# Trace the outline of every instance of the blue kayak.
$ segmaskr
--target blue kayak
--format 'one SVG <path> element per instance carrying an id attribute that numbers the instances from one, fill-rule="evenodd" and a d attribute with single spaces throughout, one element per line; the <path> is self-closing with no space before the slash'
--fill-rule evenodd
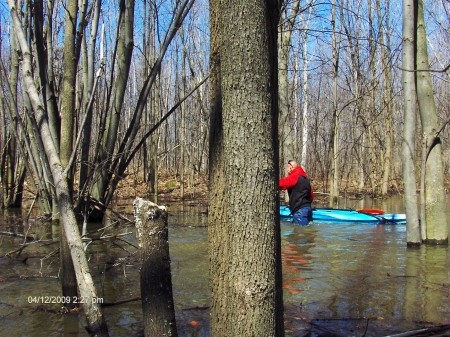
<path id="1" fill-rule="evenodd" d="M 313 209 L 312 222 L 333 223 L 356 223 L 385 224 L 393 224 L 406 223 L 406 214 L 378 214 L 376 215 L 363 213 L 352 209 L 336 209 L 319 208 Z M 280 206 L 280 219 L 286 221 L 292 221 L 292 216 L 290 210 L 287 206 Z"/>

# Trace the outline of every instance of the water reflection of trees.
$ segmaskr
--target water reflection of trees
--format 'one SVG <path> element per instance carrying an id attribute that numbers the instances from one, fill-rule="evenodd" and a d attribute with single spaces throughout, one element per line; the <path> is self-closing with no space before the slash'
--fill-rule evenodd
<path id="1" fill-rule="evenodd" d="M 407 249 L 405 256 L 405 288 L 403 310 L 404 319 L 410 320 L 421 321 L 433 323 L 442 323 L 446 319 L 442 314 L 450 311 L 450 307 L 448 299 L 450 292 L 450 282 L 449 277 L 450 261 L 448 248 L 429 246 L 422 246 L 417 249 Z"/>
<path id="2" fill-rule="evenodd" d="M 285 242 L 282 246 L 283 276 L 283 288 L 293 294 L 304 291 L 299 284 L 307 279 L 302 276 L 302 270 L 308 269 L 310 261 L 312 257 L 310 249 L 315 247 L 316 230 L 311 229 L 311 227 L 301 228 L 303 227 L 294 227 L 294 230 L 288 234 L 284 236 Z"/>

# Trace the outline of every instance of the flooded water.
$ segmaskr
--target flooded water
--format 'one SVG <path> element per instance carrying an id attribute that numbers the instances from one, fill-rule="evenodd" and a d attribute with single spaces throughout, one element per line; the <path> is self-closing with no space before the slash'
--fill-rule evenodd
<path id="1" fill-rule="evenodd" d="M 423 246 L 416 249 L 406 249 L 406 225 L 324 224 L 312 224 L 307 227 L 298 227 L 289 222 L 282 222 L 283 280 L 286 336 L 322 335 L 351 336 L 384 336 L 423 327 L 450 323 L 450 253 L 448 247 Z M 39 242 L 28 245 L 18 257 L 16 252 L 11 260 L 4 255 L 22 246 L 25 238 L 0 235 L 0 336 L 86 336 L 83 314 L 60 314 L 58 303 L 34 303 L 35 298 L 60 295 L 58 254 L 50 255 L 59 245 L 55 243 L 60 228 L 31 219 L 27 224 L 23 222 L 21 213 L 10 212 L 1 218 L 0 231 L 21 234 L 27 233 Z M 169 223 L 174 295 L 179 336 L 209 336 L 209 308 L 206 206 L 173 204 L 169 207 Z M 115 239 L 93 242 L 87 249 L 100 300 L 107 304 L 139 296 L 139 273 L 134 254 L 135 250 L 134 225 L 121 223 L 106 230 L 102 234 L 123 234 Z M 137 336 L 142 332 L 141 302 L 135 301 L 104 308 L 111 336 Z M 339 207 L 368 208 L 381 208 L 391 213 L 404 212 L 400 199 L 392 198 L 387 201 L 349 201 Z M 132 200 L 119 211 L 130 214 Z M 93 231 L 105 225 L 91 224 L 87 231 Z M 125 263 L 119 264 L 117 258 L 125 258 Z"/>

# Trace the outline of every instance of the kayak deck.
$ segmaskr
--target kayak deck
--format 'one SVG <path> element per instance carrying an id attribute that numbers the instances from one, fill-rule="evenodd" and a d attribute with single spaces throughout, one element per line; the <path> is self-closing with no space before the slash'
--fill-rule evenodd
<path id="1" fill-rule="evenodd" d="M 367 214 L 351 209 L 336 209 L 319 208 L 313 209 L 312 216 L 313 222 L 334 223 L 359 223 L 382 224 L 395 224 L 406 223 L 406 214 Z M 280 216 L 281 220 L 286 220 L 288 221 L 293 219 L 290 210 L 287 206 L 280 206 Z"/>

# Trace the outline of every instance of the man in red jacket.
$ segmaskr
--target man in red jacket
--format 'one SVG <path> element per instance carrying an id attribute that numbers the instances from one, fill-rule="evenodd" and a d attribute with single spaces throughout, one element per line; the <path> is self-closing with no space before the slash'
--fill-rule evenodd
<path id="1" fill-rule="evenodd" d="M 312 219 L 312 211 L 311 204 L 314 198 L 314 194 L 311 186 L 310 181 L 307 177 L 306 173 L 301 166 L 298 165 L 294 160 L 290 160 L 287 165 L 288 176 L 280 179 L 279 182 L 279 186 L 280 190 L 287 190 L 289 195 L 289 207 L 295 223 L 303 226 L 307 226 L 309 221 Z"/>

